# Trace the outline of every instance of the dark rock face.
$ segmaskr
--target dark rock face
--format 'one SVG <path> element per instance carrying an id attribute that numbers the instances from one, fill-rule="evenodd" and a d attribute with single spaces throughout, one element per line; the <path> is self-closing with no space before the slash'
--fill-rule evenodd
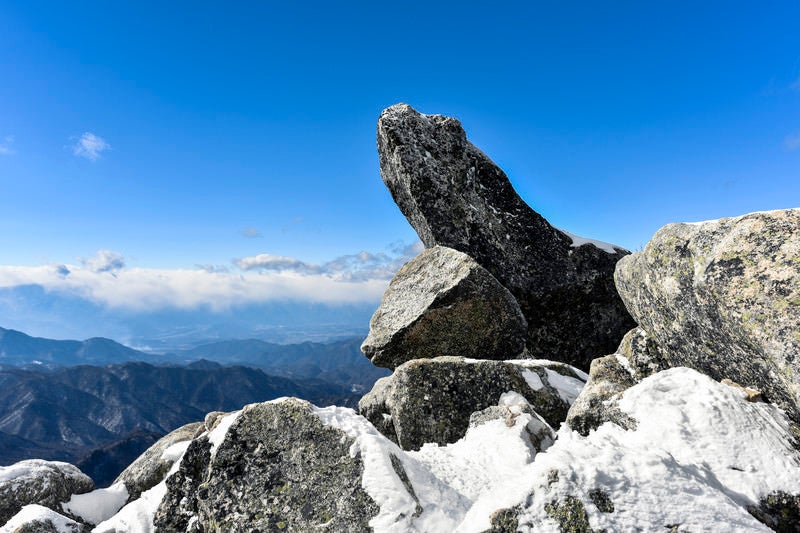
<path id="1" fill-rule="evenodd" d="M 436 246 L 426 250 L 403 266 L 394 277 L 384 295 L 380 306 L 370 321 L 370 333 L 362 345 L 362 350 L 375 365 L 393 368 L 409 360 L 439 356 L 458 356 L 498 360 L 518 358 L 524 349 L 527 324 L 514 297 L 487 271 L 466 254 L 444 247 Z"/>
<path id="2" fill-rule="evenodd" d="M 192 441 L 176 473 L 167 479 L 168 492 L 156 513 L 155 528 L 165 531 L 312 531 L 319 530 L 351 532 L 368 531 L 368 521 L 380 510 L 360 485 L 364 467 L 360 455 L 350 456 L 350 446 L 355 441 L 340 430 L 323 425 L 307 402 L 292 399 L 277 403 L 256 404 L 244 407 L 215 451 L 208 437 L 199 437 Z"/>
<path id="3" fill-rule="evenodd" d="M 123 482 L 129 494 L 129 502 L 135 500 L 145 491 L 153 487 L 161 481 L 172 466 L 176 457 L 164 457 L 164 452 L 175 444 L 191 440 L 206 428 L 202 422 L 197 422 L 180 427 L 158 440 L 123 471 L 113 483 Z"/>
<path id="4" fill-rule="evenodd" d="M 747 508 L 748 512 L 758 520 L 763 523 L 771 529 L 780 533 L 790 533 L 800 531 L 800 495 L 794 494 L 789 494 L 779 491 L 762 498 L 758 506 L 751 506 Z"/>
<path id="5" fill-rule="evenodd" d="M 606 422 L 612 422 L 626 429 L 635 428 L 636 422 L 624 413 L 609 400 L 616 398 L 623 391 L 636 384 L 636 380 L 619 359 L 617 355 L 610 355 L 592 361 L 589 374 L 589 379 L 578 397 L 569 410 L 566 421 L 568 426 L 583 436 L 587 436 L 590 432 Z"/>
<path id="6" fill-rule="evenodd" d="M 623 259 L 616 269 L 616 284 L 629 310 L 650 339 L 650 345 L 636 351 L 655 368 L 688 366 L 719 380 L 728 378 L 744 386 L 754 386 L 763 392 L 766 399 L 783 407 L 796 422 L 800 420 L 800 295 L 800 209 L 748 215 L 696 224 L 670 224 L 659 230 L 643 250 Z"/>
<path id="7" fill-rule="evenodd" d="M 427 247 L 438 245 L 447 246 L 468 254 L 495 276 L 516 298 L 528 323 L 528 348 L 533 357 L 556 358 L 586 369 L 594 357 L 612 352 L 620 339 L 634 324 L 621 302 L 612 281 L 615 263 L 628 252 L 619 248 L 610 254 L 591 244 L 573 247 L 571 238 L 553 227 L 521 199 L 502 170 L 469 141 L 458 119 L 438 115 L 422 115 L 408 105 L 398 104 L 383 111 L 378 123 L 378 146 L 382 176 L 395 201 Z"/>
<path id="8" fill-rule="evenodd" d="M 549 364 L 550 368 L 534 363 L 517 364 L 508 362 L 467 360 L 455 357 L 440 357 L 407 362 L 397 368 L 392 376 L 380 379 L 373 390 L 364 396 L 359 404 L 359 412 L 388 438 L 406 450 L 416 450 L 426 443 L 445 444 L 455 442 L 466 434 L 472 414 L 497 405 L 501 395 L 510 391 L 518 392 L 548 424 L 557 428 L 567 415 L 569 404 L 550 381 L 560 377 L 580 387 L 584 381 L 569 366 L 557 363 Z"/>
<path id="9" fill-rule="evenodd" d="M 92 491 L 94 487 L 93 481 L 73 465 L 66 463 L 37 460 L 26 460 L 0 470 L 0 523 L 5 523 L 26 505 L 37 504 L 63 513 L 60 503 L 68 501 L 73 494 L 80 494 Z"/>

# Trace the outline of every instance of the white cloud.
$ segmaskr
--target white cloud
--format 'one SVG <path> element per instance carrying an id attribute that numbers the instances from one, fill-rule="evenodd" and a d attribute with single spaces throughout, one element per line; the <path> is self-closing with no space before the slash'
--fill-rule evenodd
<path id="1" fill-rule="evenodd" d="M 204 307 L 220 310 L 239 305 L 289 300 L 331 304 L 378 302 L 394 273 L 409 257 L 366 252 L 343 256 L 319 265 L 288 257 L 265 254 L 234 260 L 238 270 L 218 265 L 200 265 L 195 269 L 157 269 L 127 267 L 124 255 L 108 250 L 99 250 L 93 257 L 82 259 L 78 265 L 53 264 L 34 267 L 0 266 L 0 289 L 24 285 L 38 285 L 49 291 L 67 293 L 113 308 L 148 311 L 164 308 L 194 309 Z"/>
<path id="2" fill-rule="evenodd" d="M 13 146 L 15 139 L 13 136 L 5 136 L 0 144 L 0 155 L 11 155 L 17 153 Z"/>
<path id="3" fill-rule="evenodd" d="M 784 147 L 789 150 L 792 151 L 800 149 L 800 134 L 796 134 L 788 136 L 784 139 Z"/>
<path id="4" fill-rule="evenodd" d="M 111 149 L 110 144 L 100 137 L 90 132 L 84 132 L 72 148 L 74 155 L 86 158 L 91 161 L 94 161 L 100 158 L 102 153 Z"/>
<path id="5" fill-rule="evenodd" d="M 125 267 L 125 260 L 122 254 L 110 250 L 100 249 L 94 256 L 87 259 L 81 259 L 81 262 L 85 268 L 95 273 L 101 273 L 108 272 L 113 273 Z"/>

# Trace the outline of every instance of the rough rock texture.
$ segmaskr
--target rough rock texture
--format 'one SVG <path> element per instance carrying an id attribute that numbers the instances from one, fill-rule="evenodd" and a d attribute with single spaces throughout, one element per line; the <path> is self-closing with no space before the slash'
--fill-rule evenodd
<path id="1" fill-rule="evenodd" d="M 5 523 L 26 505 L 37 504 L 61 512 L 60 504 L 69 500 L 73 494 L 80 494 L 92 491 L 94 487 L 93 481 L 76 467 L 68 463 L 38 460 L 26 460 L 7 467 L 0 467 L 0 523 Z"/>
<path id="2" fill-rule="evenodd" d="M 164 456 L 164 452 L 172 445 L 192 439 L 205 429 L 205 425 L 201 421 L 180 427 L 160 439 L 149 448 L 117 477 L 114 483 L 123 482 L 129 494 L 128 502 L 138 498 L 142 492 L 149 489 L 157 484 L 162 480 L 174 463 L 175 457 Z"/>
<path id="3" fill-rule="evenodd" d="M 190 445 L 177 473 L 167 479 L 168 492 L 156 514 L 155 527 L 165 531 L 224 531 L 228 532 L 261 531 L 368 531 L 368 521 L 378 513 L 378 508 L 361 486 L 363 467 L 360 455 L 351 456 L 350 449 L 353 440 L 340 430 L 323 425 L 307 402 L 292 399 L 281 402 L 256 404 L 244 407 L 215 451 L 208 437 L 195 438 Z"/>
<path id="4" fill-rule="evenodd" d="M 782 533 L 788 533 L 800 531 L 800 495 L 794 494 L 789 494 L 779 491 L 765 497 L 760 501 L 758 506 L 752 506 L 747 509 L 750 514 L 773 530 Z"/>
<path id="5" fill-rule="evenodd" d="M 670 224 L 659 230 L 643 250 L 623 259 L 616 269 L 616 283 L 628 309 L 652 341 L 650 364 L 656 367 L 689 366 L 718 380 L 728 378 L 741 385 L 755 387 L 763 392 L 766 400 L 782 406 L 796 422 L 800 420 L 798 401 L 800 396 L 800 210 L 766 212 L 694 224 Z"/>
<path id="6" fill-rule="evenodd" d="M 590 431 L 609 421 L 627 429 L 634 428 L 637 423 L 622 412 L 611 400 L 618 397 L 623 391 L 637 383 L 626 360 L 621 356 L 615 354 L 592 360 L 589 375 L 589 379 L 578 397 L 569 410 L 566 421 L 568 426 L 583 436 L 587 436 Z"/>
<path id="7" fill-rule="evenodd" d="M 551 381 L 557 376 L 575 385 L 576 389 L 584 384 L 581 374 L 565 364 L 521 361 L 513 362 L 471 360 L 455 357 L 412 360 L 397 367 L 393 375 L 379 380 L 374 389 L 363 397 L 359 404 L 359 410 L 378 430 L 406 450 L 417 450 L 425 443 L 445 444 L 454 442 L 465 435 L 472 414 L 497 405 L 500 396 L 509 391 L 518 392 L 550 426 L 557 428 L 565 418 L 570 405 Z"/>
<path id="8" fill-rule="evenodd" d="M 397 204 L 427 247 L 444 245 L 466 253 L 493 274 L 516 298 L 528 323 L 528 347 L 533 357 L 556 358 L 587 369 L 592 358 L 612 352 L 625 332 L 635 326 L 620 300 L 613 283 L 613 273 L 616 262 L 628 252 L 618 247 L 612 254 L 588 243 L 574 248 L 572 238 L 553 227 L 521 199 L 502 170 L 469 141 L 458 119 L 438 115 L 422 115 L 408 105 L 398 104 L 383 111 L 378 123 L 378 147 L 382 177 Z"/>
<path id="9" fill-rule="evenodd" d="M 458 356 L 500 360 L 517 358 L 524 349 L 527 324 L 514 297 L 485 269 L 466 254 L 447 247 L 436 246 L 426 250 L 403 266 L 395 275 L 384 295 L 381 304 L 370 321 L 370 333 L 360 348 L 375 365 L 393 368 L 409 360 L 439 356 Z"/>

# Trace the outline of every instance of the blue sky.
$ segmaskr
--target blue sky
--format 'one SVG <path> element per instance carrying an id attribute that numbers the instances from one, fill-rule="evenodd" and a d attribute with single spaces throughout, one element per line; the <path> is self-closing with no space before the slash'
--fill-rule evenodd
<path id="1" fill-rule="evenodd" d="M 416 237 L 379 179 L 374 125 L 382 108 L 403 100 L 425 113 L 443 113 L 460 117 L 471 139 L 506 170 L 521 196 L 555 225 L 574 233 L 638 249 L 663 224 L 738 215 L 752 211 L 800 206 L 800 3 L 751 3 L 615 3 L 357 2 L 135 2 L 0 2 L 0 286 L 29 283 L 71 290 L 109 306 L 140 294 L 119 280 L 136 277 L 137 283 L 163 293 L 156 279 L 175 279 L 190 287 L 203 283 L 186 281 L 198 271 L 230 278 L 206 297 L 235 301 L 234 281 L 268 275 L 319 277 L 344 272 L 342 298 L 375 279 L 363 298 L 378 298 L 390 270 L 407 257 Z M 98 275 L 73 287 L 59 268 Z M 330 285 L 314 285 L 301 295 L 336 292 Z M 247 269 L 260 254 L 273 266 Z M 279 297 L 271 284 L 259 297 Z"/>

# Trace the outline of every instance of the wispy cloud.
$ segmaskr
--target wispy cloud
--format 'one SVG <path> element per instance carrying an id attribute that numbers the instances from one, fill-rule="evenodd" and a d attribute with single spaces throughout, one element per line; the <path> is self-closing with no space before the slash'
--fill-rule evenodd
<path id="1" fill-rule="evenodd" d="M 95 161 L 101 157 L 102 153 L 111 150 L 110 144 L 102 138 L 90 132 L 84 132 L 72 147 L 74 155 L 85 158 L 91 161 Z"/>
<path id="2" fill-rule="evenodd" d="M 106 272 L 113 273 L 125 267 L 125 259 L 122 254 L 109 250 L 101 249 L 93 256 L 87 259 L 80 259 L 83 267 L 95 273 L 102 273 Z"/>
<path id="3" fill-rule="evenodd" d="M 790 89 L 797 91 L 800 91 L 800 77 L 799 77 L 791 84 L 790 85 Z"/>
<path id="4" fill-rule="evenodd" d="M 277 272 L 305 275 L 320 275 L 343 281 L 390 280 L 394 274 L 403 264 L 422 251 L 422 243 L 418 242 L 411 245 L 391 246 L 391 254 L 362 251 L 355 254 L 344 255 L 320 264 L 307 262 L 290 257 L 265 254 L 237 259 L 233 262 L 238 268 L 244 271 L 254 271 L 262 273 Z"/>
<path id="5" fill-rule="evenodd" d="M 800 133 L 788 136 L 784 140 L 784 147 L 788 150 L 792 151 L 800 149 Z"/>
<path id="6" fill-rule="evenodd" d="M 8 136 L 4 137 L 0 144 L 0 155 L 11 155 L 16 153 L 16 151 L 13 147 L 15 139 L 14 136 Z"/>
<path id="7" fill-rule="evenodd" d="M 76 264 L 51 264 L 34 267 L 0 266 L 0 288 L 28 285 L 38 285 L 49 291 L 71 294 L 108 307 L 144 311 L 152 311 L 163 308 L 195 309 L 201 307 L 219 310 L 247 304 L 289 300 L 331 304 L 378 302 L 393 274 L 410 256 L 363 251 L 316 264 L 289 257 L 265 254 L 235 260 L 230 267 L 222 265 L 199 265 L 194 269 L 154 269 L 130 267 L 121 253 L 100 249 L 94 256 L 81 260 Z M 413 252 L 418 246 L 402 246 L 402 250 Z"/>
<path id="8" fill-rule="evenodd" d="M 256 228 L 252 226 L 246 228 L 239 233 L 244 236 L 250 238 L 259 238 L 263 237 L 262 233 Z"/>

